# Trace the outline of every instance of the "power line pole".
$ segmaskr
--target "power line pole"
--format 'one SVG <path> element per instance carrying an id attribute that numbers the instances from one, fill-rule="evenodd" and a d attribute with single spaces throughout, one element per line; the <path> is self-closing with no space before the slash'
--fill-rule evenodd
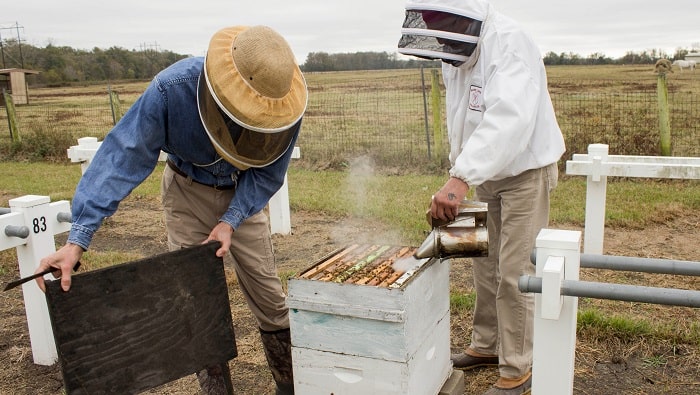
<path id="1" fill-rule="evenodd" d="M 2 44 L 3 40 L 2 39 L 2 30 L 15 30 L 17 34 L 17 41 L 19 52 L 21 68 L 24 68 L 24 63 L 21 44 L 22 40 L 20 34 L 20 27 L 23 31 L 24 27 L 19 25 L 16 21 L 12 26 L 8 27 L 0 26 L 0 52 L 2 52 L 2 56 L 3 68 L 6 68 L 5 60 L 4 47 Z"/>
<path id="2" fill-rule="evenodd" d="M 22 49 L 21 44 L 21 40 L 19 30 L 20 27 L 16 21 L 15 24 L 17 35 L 18 45 L 20 57 L 21 64 L 21 68 L 24 69 L 24 63 Z M 24 29 L 23 26 L 22 29 Z"/>
<path id="3" fill-rule="evenodd" d="M 152 43 L 142 43 L 140 44 L 141 52 L 148 53 L 159 53 L 160 51 L 159 45 L 156 41 Z"/>

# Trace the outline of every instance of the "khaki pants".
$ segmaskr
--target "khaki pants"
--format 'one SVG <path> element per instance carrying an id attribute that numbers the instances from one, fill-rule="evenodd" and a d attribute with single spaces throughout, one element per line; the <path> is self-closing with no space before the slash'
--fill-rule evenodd
<path id="1" fill-rule="evenodd" d="M 534 248 L 537 235 L 541 229 L 547 227 L 549 214 L 549 192 L 556 186 L 558 175 L 556 163 L 540 169 L 529 170 L 519 175 L 501 180 L 488 182 L 476 187 L 475 196 L 477 200 L 488 203 L 488 214 L 487 223 L 489 238 L 489 257 L 473 259 L 473 274 L 476 293 L 476 304 L 474 313 L 472 338 L 470 347 L 481 354 L 499 355 L 499 368 L 501 377 L 518 378 L 531 371 L 534 306 L 534 295 L 521 293 L 518 288 L 518 279 L 522 274 L 535 275 L 535 267 L 530 260 L 530 255 Z"/>
<path id="2" fill-rule="evenodd" d="M 230 251 L 239 286 L 260 328 L 266 331 L 273 331 L 289 328 L 288 310 L 282 285 L 277 273 L 267 214 L 261 211 L 247 219 L 232 235 Z M 166 165 L 161 184 L 161 194 L 165 215 L 165 221 L 170 251 L 201 244 L 217 224 L 220 217 L 226 210 L 236 190 L 218 190 L 192 181 L 175 173 L 170 167 Z"/>

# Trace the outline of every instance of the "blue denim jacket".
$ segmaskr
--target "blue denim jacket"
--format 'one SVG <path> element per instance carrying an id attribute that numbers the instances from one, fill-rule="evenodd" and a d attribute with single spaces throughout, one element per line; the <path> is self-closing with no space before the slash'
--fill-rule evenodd
<path id="1" fill-rule="evenodd" d="M 296 134 L 285 154 L 268 166 L 240 171 L 217 154 L 200 120 L 196 102 L 197 82 L 205 60 L 201 56 L 180 60 L 159 73 L 142 94 L 105 138 L 78 185 L 72 201 L 72 224 L 68 241 L 87 249 L 95 232 L 100 226 L 104 218 L 115 213 L 120 202 L 151 174 L 155 167 L 161 150 L 167 153 L 169 158 L 181 170 L 197 181 L 209 185 L 223 186 L 236 184 L 237 192 L 220 220 L 229 224 L 235 229 L 246 219 L 261 210 L 283 183 L 294 145 L 298 136 L 301 120 L 295 126 Z"/>

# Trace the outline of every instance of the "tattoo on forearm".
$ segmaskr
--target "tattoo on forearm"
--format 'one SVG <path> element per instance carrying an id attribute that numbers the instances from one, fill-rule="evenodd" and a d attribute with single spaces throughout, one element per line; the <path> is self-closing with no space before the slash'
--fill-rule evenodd
<path id="1" fill-rule="evenodd" d="M 456 195 L 453 193 L 448 193 L 448 200 L 450 200 L 451 201 L 456 199 Z"/>

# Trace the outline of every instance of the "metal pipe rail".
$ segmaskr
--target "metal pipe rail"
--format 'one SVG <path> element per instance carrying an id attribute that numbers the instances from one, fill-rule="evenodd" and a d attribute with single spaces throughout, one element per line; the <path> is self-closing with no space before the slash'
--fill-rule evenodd
<path id="1" fill-rule="evenodd" d="M 617 284 L 568 280 L 563 280 L 561 284 L 560 295 L 565 296 L 583 297 L 624 301 L 700 308 L 700 291 L 699 291 Z M 542 293 L 542 278 L 526 275 L 519 277 L 518 285 L 521 292 L 528 293 Z"/>
<path id="2" fill-rule="evenodd" d="M 686 275 L 689 276 L 700 276 L 700 262 L 649 258 L 630 257 L 622 256 L 612 256 L 596 254 L 580 254 L 580 267 L 621 271 L 632 271 L 657 274 Z M 531 253 L 531 262 L 536 265 L 536 252 Z"/>
<path id="3" fill-rule="evenodd" d="M 23 226 L 7 225 L 4 230 L 4 234 L 9 237 L 16 237 L 24 239 L 28 238 L 30 233 L 29 227 Z"/>
<path id="4" fill-rule="evenodd" d="M 72 216 L 70 212 L 61 212 L 57 213 L 57 221 L 59 222 L 68 223 L 72 223 Z"/>

